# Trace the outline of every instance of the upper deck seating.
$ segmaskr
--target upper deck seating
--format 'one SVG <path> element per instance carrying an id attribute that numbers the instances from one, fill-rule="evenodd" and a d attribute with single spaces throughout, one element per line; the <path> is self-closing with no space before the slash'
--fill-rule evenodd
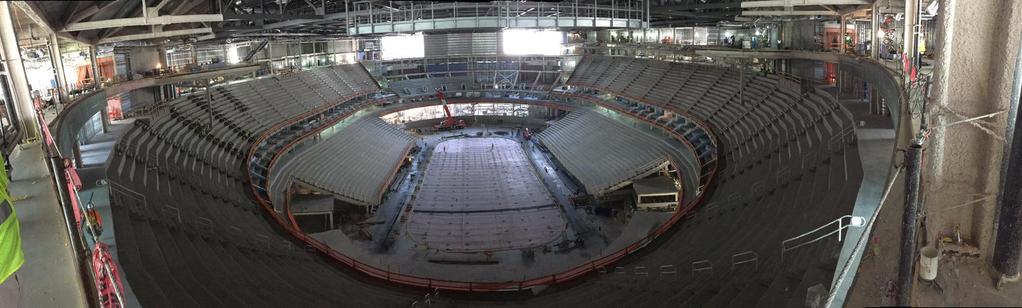
<path id="1" fill-rule="evenodd" d="M 209 94 L 199 93 L 182 97 L 169 103 L 169 112 L 151 120 L 137 120 L 116 145 L 107 166 L 119 261 L 127 280 L 140 303 L 146 306 L 170 306 L 183 307 L 220 306 L 224 307 L 305 305 L 330 306 L 343 299 L 347 306 L 388 306 L 407 305 L 407 295 L 374 286 L 303 250 L 275 226 L 248 196 L 248 189 L 243 182 L 243 158 L 256 136 L 272 125 L 327 103 L 343 102 L 344 97 L 378 91 L 363 69 L 350 65 L 302 72 L 290 77 L 261 79 L 212 89 Z M 298 88 L 310 89 L 309 95 L 294 97 L 277 95 L 286 92 L 285 84 Z M 310 284 L 351 286 L 343 288 L 312 288 Z M 355 90 L 340 80 L 359 86 Z"/>
<path id="2" fill-rule="evenodd" d="M 282 166 L 281 170 L 297 180 L 324 190 L 357 203 L 375 205 L 379 203 L 392 176 L 413 144 L 414 137 L 375 117 L 370 116 L 355 121 L 316 144 L 310 146 L 291 159 L 288 165 Z"/>
<path id="3" fill-rule="evenodd" d="M 552 125 L 536 136 L 553 155 L 561 165 L 585 187 L 586 191 L 592 194 L 602 194 L 626 184 L 632 180 L 647 175 L 658 166 L 665 162 L 670 151 L 664 144 L 633 128 L 592 111 L 578 109 Z"/>
<path id="4" fill-rule="evenodd" d="M 479 307 L 565 307 L 584 302 L 597 307 L 647 306 L 662 307 L 754 307 L 805 306 L 806 289 L 818 283 L 828 287 L 838 250 L 833 238 L 781 254 L 780 243 L 850 212 L 862 176 L 856 147 L 840 142 L 851 121 L 827 95 L 803 95 L 774 76 L 742 76 L 722 68 L 627 58 L 585 57 L 568 84 L 634 97 L 663 110 L 644 110 L 648 117 L 667 111 L 682 113 L 710 124 L 711 133 L 719 137 L 726 168 L 701 210 L 641 252 L 627 257 L 603 274 L 566 286 L 554 285 L 537 296 L 475 296 L 468 298 L 441 292 L 440 304 Z M 377 86 L 359 66 L 343 66 L 302 72 L 295 76 L 255 80 L 212 90 L 210 103 L 202 93 L 170 101 L 167 113 L 150 121 L 138 120 L 118 143 L 108 163 L 118 260 L 138 300 L 143 306 L 206 307 L 290 306 L 317 307 L 407 307 L 426 291 L 402 289 L 356 274 L 303 249 L 276 226 L 250 198 L 244 172 L 245 156 L 255 139 L 270 126 L 358 93 L 371 93 Z M 575 138 L 623 134 L 605 129 L 579 133 Z M 736 257 L 756 253 L 756 261 L 736 265 Z M 692 126 L 680 120 L 671 120 L 680 129 Z"/>

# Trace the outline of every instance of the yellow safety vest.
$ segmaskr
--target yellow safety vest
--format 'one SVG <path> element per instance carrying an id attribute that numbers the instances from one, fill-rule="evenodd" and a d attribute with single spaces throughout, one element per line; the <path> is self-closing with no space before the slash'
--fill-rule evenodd
<path id="1" fill-rule="evenodd" d="M 8 181 L 2 155 L 0 155 L 0 284 L 5 281 L 16 271 L 21 267 L 24 262 L 24 257 L 21 244 L 20 233 L 20 227 L 12 201 L 7 191 Z"/>

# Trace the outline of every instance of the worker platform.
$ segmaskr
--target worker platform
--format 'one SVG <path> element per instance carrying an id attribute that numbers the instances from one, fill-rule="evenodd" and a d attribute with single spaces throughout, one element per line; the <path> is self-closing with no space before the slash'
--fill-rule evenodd
<path id="1" fill-rule="evenodd" d="M 531 248 L 549 243 L 565 233 L 566 222 L 560 210 L 519 143 L 513 140 L 504 138 L 464 138 L 444 141 L 434 147 L 431 159 L 422 182 L 411 205 L 412 215 L 407 227 L 410 237 L 424 249 L 451 252 L 481 252 Z"/>

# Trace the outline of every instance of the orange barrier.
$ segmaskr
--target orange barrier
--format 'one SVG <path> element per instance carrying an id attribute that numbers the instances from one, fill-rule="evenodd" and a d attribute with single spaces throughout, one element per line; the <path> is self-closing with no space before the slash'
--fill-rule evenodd
<path id="1" fill-rule="evenodd" d="M 82 205 L 79 191 L 83 186 L 75 168 L 70 161 L 61 155 L 41 109 L 36 109 L 40 129 L 42 136 L 42 148 L 51 164 L 61 163 L 61 166 L 51 166 L 48 171 L 57 185 L 62 185 L 66 191 L 69 201 L 58 192 L 58 200 L 66 215 L 68 206 L 74 217 L 66 217 L 72 248 L 76 256 L 76 263 L 81 267 L 86 267 L 91 276 L 83 275 L 83 280 L 87 281 L 91 280 L 92 285 L 87 287 L 87 292 L 95 292 L 96 294 L 86 294 L 87 298 L 98 303 L 98 307 L 109 308 L 116 308 L 123 307 L 123 289 L 117 265 L 109 256 L 107 245 L 99 240 L 99 235 L 96 230 L 102 228 L 98 221 L 82 218 L 88 214 Z M 88 244 L 85 237 L 93 242 L 91 259 L 81 253 L 76 243 Z M 63 172 L 63 179 L 58 175 Z M 85 231 L 84 235 L 77 231 Z M 91 260 L 84 262 L 86 258 Z"/>

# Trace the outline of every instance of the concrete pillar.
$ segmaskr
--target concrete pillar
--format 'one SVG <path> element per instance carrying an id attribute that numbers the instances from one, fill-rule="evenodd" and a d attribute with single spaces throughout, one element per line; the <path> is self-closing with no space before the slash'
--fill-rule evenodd
<path id="1" fill-rule="evenodd" d="M 918 15 L 918 9 L 917 4 L 918 0 L 905 0 L 905 10 L 903 43 L 903 53 L 908 59 L 910 63 L 914 63 L 914 57 L 916 48 L 915 41 L 916 33 L 914 25 L 915 26 L 916 15 Z M 905 72 L 906 76 L 911 72 Z"/>
<path id="2" fill-rule="evenodd" d="M 845 37 L 847 34 L 847 21 L 845 17 L 841 15 L 840 19 L 840 23 L 839 28 L 840 26 L 839 35 L 839 41 L 840 43 L 839 52 L 843 54 L 846 53 L 846 48 Z"/>
<path id="3" fill-rule="evenodd" d="M 872 6 L 871 13 L 871 21 L 870 36 L 871 40 L 870 47 L 870 57 L 874 59 L 879 59 L 879 52 L 880 40 L 878 36 L 880 29 L 880 24 L 881 22 L 877 4 L 875 2 Z"/>
<path id="4" fill-rule="evenodd" d="M 68 103 L 67 99 L 68 87 L 62 59 L 62 55 L 60 51 L 59 40 L 55 33 L 50 33 L 49 41 L 51 60 L 57 82 L 57 86 L 59 97 L 59 101 L 62 105 Z"/>
<path id="5" fill-rule="evenodd" d="M 101 116 L 102 128 L 102 133 L 105 134 L 109 132 L 109 125 L 110 121 L 109 114 L 106 109 L 103 109 L 99 111 L 99 112 Z"/>
<path id="6" fill-rule="evenodd" d="M 92 74 L 93 81 L 98 88 L 101 84 L 99 71 L 99 67 L 97 63 L 97 51 L 95 45 L 88 47 L 89 58 Z"/>
<path id="7" fill-rule="evenodd" d="M 13 21 L 11 2 L 2 1 L 0 5 L 0 39 L 2 43 L 4 68 L 10 80 L 10 90 L 15 101 L 16 116 L 26 139 L 38 138 L 40 134 L 38 128 L 38 120 L 29 90 L 29 86 L 24 68 Z"/>
<path id="8" fill-rule="evenodd" d="M 931 237 L 939 233 L 948 234 L 959 225 L 962 238 L 977 245 L 984 260 L 991 260 L 996 207 L 1000 186 L 1001 163 L 1004 156 L 1007 116 L 1003 113 L 983 121 L 984 130 L 973 122 L 944 127 L 950 123 L 1003 111 L 1010 106 L 1014 67 L 1007 63 L 1014 63 L 1018 53 L 1022 34 L 1022 1 L 972 0 L 947 0 L 942 2 L 935 32 L 940 38 L 935 49 L 937 58 L 934 68 L 934 82 L 929 109 L 930 137 L 926 144 L 923 180 L 924 208 L 927 213 L 926 231 Z"/>

